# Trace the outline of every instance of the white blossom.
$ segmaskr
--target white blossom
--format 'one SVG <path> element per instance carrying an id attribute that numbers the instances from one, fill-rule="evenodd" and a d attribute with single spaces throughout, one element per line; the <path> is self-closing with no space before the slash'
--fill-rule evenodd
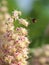
<path id="1" fill-rule="evenodd" d="M 19 19 L 19 15 L 21 15 L 21 12 L 16 10 L 14 11 L 13 12 L 13 18 L 15 18 L 15 20 Z"/>
<path id="2" fill-rule="evenodd" d="M 19 23 L 22 24 L 27 27 L 28 26 L 28 22 L 24 19 L 20 18 L 22 19 L 19 19 Z"/>
<path id="3" fill-rule="evenodd" d="M 6 5 L 5 6 L 7 5 L 7 1 L 6 0 L 2 0 L 1 4 L 2 2 L 2 5 Z"/>
<path id="4" fill-rule="evenodd" d="M 8 10 L 9 9 L 5 6 L 2 6 L 1 9 L 2 12 L 7 12 Z"/>
<path id="5" fill-rule="evenodd" d="M 0 22 L 1 20 L 0 25 L 0 45 L 1 43 L 0 48 L 0 55 L 2 55 L 2 56 L 1 58 L 0 56 L 1 60 L 3 60 L 3 62 L 1 61 L 3 63 L 4 62 L 6 63 L 4 64 L 10 65 L 27 65 L 28 53 L 28 46 L 30 42 L 27 36 L 28 34 L 27 28 L 26 30 L 24 27 L 16 27 L 16 28 L 15 30 L 14 21 L 16 21 L 17 23 L 17 19 L 20 23 L 21 22 L 21 24 L 25 25 L 27 27 L 28 26 L 28 22 L 24 19 L 21 18 L 21 20 L 19 16 L 21 15 L 21 12 L 16 10 L 13 11 L 12 15 L 11 15 L 8 13 L 7 2 L 6 0 L 2 0 L 1 4 L 3 5 L 1 8 L 1 13 L 5 13 L 4 14 L 0 14 Z M 3 64 L 0 63 L 2 65 L 3 65 Z M 16 23 L 16 25 L 17 25 L 17 24 Z M 2 53 L 1 54 L 1 52 L 2 52 Z M 18 23 L 18 24 L 19 24 L 19 23 Z"/>
<path id="6" fill-rule="evenodd" d="M 3 14 L 0 14 L 0 21 L 3 20 L 4 17 Z"/>

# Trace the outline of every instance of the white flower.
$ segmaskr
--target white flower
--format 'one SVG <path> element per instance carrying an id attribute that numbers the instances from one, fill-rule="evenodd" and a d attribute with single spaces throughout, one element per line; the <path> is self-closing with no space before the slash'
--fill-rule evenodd
<path id="1" fill-rule="evenodd" d="M 15 53 L 17 49 L 16 50 L 15 46 L 12 45 L 8 47 L 10 53 Z"/>
<path id="2" fill-rule="evenodd" d="M 4 17 L 3 14 L 0 14 L 0 20 L 3 20 Z"/>
<path id="3" fill-rule="evenodd" d="M 5 0 L 4 0 L 1 2 L 3 5 L 7 5 L 7 1 Z"/>
<path id="4" fill-rule="evenodd" d="M 13 11 L 13 18 L 14 18 L 16 19 L 14 20 L 19 19 L 19 15 L 21 15 L 21 12 L 19 11 L 15 11 L 17 10 Z"/>
<path id="5" fill-rule="evenodd" d="M 22 59 L 22 61 L 21 65 L 28 65 L 26 60 L 24 59 Z"/>
<path id="6" fill-rule="evenodd" d="M 14 11 L 13 14 L 13 18 L 14 16 L 15 20 L 19 18 L 18 15 L 18 11 Z"/>
<path id="7" fill-rule="evenodd" d="M 12 34 L 12 39 L 16 39 L 16 34 Z"/>
<path id="8" fill-rule="evenodd" d="M 18 52 L 14 54 L 15 57 L 19 62 L 22 58 L 23 60 L 22 54 Z"/>
<path id="9" fill-rule="evenodd" d="M 20 18 L 22 19 L 19 19 L 19 23 L 22 24 L 27 27 L 28 26 L 28 22 L 24 19 Z"/>
<path id="10" fill-rule="evenodd" d="M 12 24 L 14 20 L 13 21 L 13 17 L 12 19 L 11 17 L 7 19 L 7 23 L 11 24 L 10 23 Z"/>
<path id="11" fill-rule="evenodd" d="M 40 63 L 45 64 L 46 60 L 46 58 L 45 57 L 41 57 L 39 60 Z"/>
<path id="12" fill-rule="evenodd" d="M 6 13 L 5 14 L 4 16 L 5 20 L 9 20 L 7 19 L 11 18 L 10 14 Z"/>
<path id="13" fill-rule="evenodd" d="M 0 34 L 0 48 L 1 48 L 3 44 L 7 44 L 8 43 L 6 37 L 5 39 L 3 34 Z"/>
<path id="14" fill-rule="evenodd" d="M 48 58 L 49 56 L 49 45 L 44 45 L 43 48 L 44 56 L 45 54 Z"/>
<path id="15" fill-rule="evenodd" d="M 49 57 L 49 50 L 45 50 L 44 53 L 45 56 Z"/>
<path id="16" fill-rule="evenodd" d="M 24 48 L 22 53 L 25 58 L 28 58 L 28 48 Z"/>
<path id="17" fill-rule="evenodd" d="M 14 43 L 14 41 L 12 39 L 9 43 L 10 46 L 11 44 L 11 47 Z"/>
<path id="18" fill-rule="evenodd" d="M 7 26 L 5 25 L 3 25 L 0 29 L 1 32 L 4 33 L 6 32 Z"/>
<path id="19" fill-rule="evenodd" d="M 19 41 L 18 42 L 20 47 L 24 48 L 25 46 L 26 48 L 25 42 Z"/>
<path id="20" fill-rule="evenodd" d="M 5 6 L 1 7 L 1 9 L 2 12 L 7 12 L 8 10 L 9 9 Z"/>
<path id="21" fill-rule="evenodd" d="M 5 33 L 7 28 L 7 24 L 6 26 L 4 19 L 0 24 L 0 31 Z"/>
<path id="22" fill-rule="evenodd" d="M 7 30 L 9 31 L 9 30 L 13 31 L 14 30 L 14 26 L 10 27 L 12 26 L 8 26 Z"/>
<path id="23" fill-rule="evenodd" d="M 26 29 L 22 27 L 18 28 L 16 28 L 16 30 L 18 33 L 26 36 L 28 33 Z"/>
<path id="24" fill-rule="evenodd" d="M 12 62 L 13 58 L 13 56 L 7 55 L 9 56 L 5 57 L 5 62 L 8 62 L 10 64 Z"/>
<path id="25" fill-rule="evenodd" d="M 21 12 L 16 10 L 15 11 L 13 11 L 13 15 L 12 16 L 8 13 L 7 2 L 6 0 L 2 0 L 1 4 L 4 5 L 2 6 L 0 11 L 1 11 L 1 13 L 5 13 L 2 15 L 2 14 L 0 14 L 0 21 L 2 22 L 0 24 L 1 27 L 0 27 L 0 31 L 2 31 L 2 34 L 0 35 L 1 49 L 3 48 L 3 51 L 2 50 L 3 54 L 2 56 L 1 59 L 3 59 L 3 62 L 5 62 L 5 65 L 7 63 L 7 65 L 9 64 L 9 65 L 27 65 L 27 62 L 26 59 L 28 59 L 28 48 L 27 48 L 30 42 L 29 41 L 27 37 L 28 31 L 25 28 L 21 27 L 17 27 L 16 30 L 14 30 L 14 22 L 15 20 L 18 20 L 21 24 L 25 25 L 27 27 L 28 26 L 28 22 L 25 19 L 22 19 L 23 18 L 19 19 L 20 14 L 21 15 Z M 1 55 L 2 53 L 0 53 Z M 4 35 L 2 36 L 2 35 Z M 17 24 L 16 24 L 17 25 Z M 4 56 L 4 57 L 3 56 Z M 3 58 L 2 58 L 3 57 Z M 4 58 L 4 59 L 3 58 Z M 1 65 L 2 65 L 2 64 Z"/>
<path id="26" fill-rule="evenodd" d="M 33 52 L 34 56 L 40 56 L 42 54 L 43 50 L 40 48 L 36 49 L 34 49 Z"/>
<path id="27" fill-rule="evenodd" d="M 27 37 L 25 37 L 25 41 L 24 42 L 29 44 L 30 42 Z"/>
<path id="28" fill-rule="evenodd" d="M 18 15 L 21 15 L 22 14 L 21 11 L 18 11 Z"/>
<path id="29" fill-rule="evenodd" d="M 27 35 L 28 33 L 26 29 L 21 27 L 21 31 L 23 35 Z"/>
<path id="30" fill-rule="evenodd" d="M 45 50 L 49 50 L 49 45 L 44 45 L 43 48 Z"/>

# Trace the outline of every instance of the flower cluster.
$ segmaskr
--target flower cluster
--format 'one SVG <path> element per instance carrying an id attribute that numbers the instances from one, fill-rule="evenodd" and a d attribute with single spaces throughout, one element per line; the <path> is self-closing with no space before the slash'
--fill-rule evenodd
<path id="1" fill-rule="evenodd" d="M 33 50 L 33 55 L 32 64 L 35 65 L 49 65 L 49 45 L 46 45 L 42 46 L 42 48 L 37 48 Z"/>
<path id="2" fill-rule="evenodd" d="M 14 27 L 14 23 L 13 25 L 14 21 L 17 21 L 18 20 L 20 24 L 22 24 L 27 27 L 28 26 L 28 22 L 26 20 L 19 17 L 21 14 L 21 12 L 16 10 L 14 11 L 13 12 L 12 17 L 8 12 L 8 8 L 6 7 L 7 5 L 7 1 L 6 0 L 2 0 L 2 4 L 5 6 L 1 7 L 1 9 L 0 9 L 2 13 L 0 15 L 0 22 L 1 20 L 0 24 L 1 22 L 0 26 L 1 25 L 0 29 L 1 27 L 0 31 L 1 35 L 0 36 L 0 45 L 1 43 L 0 48 L 0 64 L 3 65 L 27 65 L 28 64 L 27 61 L 28 57 L 28 53 L 29 49 L 28 51 L 28 46 L 30 42 L 28 39 L 27 34 L 28 36 L 28 32 L 25 28 L 21 27 L 17 27 L 15 30 Z"/>
<path id="3" fill-rule="evenodd" d="M 8 12 L 7 1 L 5 0 L 1 0 L 0 3 L 0 33 L 3 33 L 4 32 L 6 27 L 5 22 L 5 18 L 4 18 L 6 13 Z"/>

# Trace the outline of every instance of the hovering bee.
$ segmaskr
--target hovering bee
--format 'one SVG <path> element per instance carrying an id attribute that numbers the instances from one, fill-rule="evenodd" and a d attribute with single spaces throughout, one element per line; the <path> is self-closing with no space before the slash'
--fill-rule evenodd
<path id="1" fill-rule="evenodd" d="M 32 18 L 32 22 L 35 23 L 37 22 L 37 19 L 36 18 Z"/>
<path id="2" fill-rule="evenodd" d="M 37 19 L 36 18 L 32 18 L 28 17 L 28 19 L 32 21 L 32 23 L 36 23 L 37 21 Z"/>

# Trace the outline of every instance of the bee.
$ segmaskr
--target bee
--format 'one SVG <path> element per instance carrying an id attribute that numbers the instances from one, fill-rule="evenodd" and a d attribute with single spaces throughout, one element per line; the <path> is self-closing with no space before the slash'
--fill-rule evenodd
<path id="1" fill-rule="evenodd" d="M 32 22 L 35 23 L 37 22 L 37 19 L 36 18 L 32 18 Z"/>
<path id="2" fill-rule="evenodd" d="M 28 18 L 32 23 L 36 23 L 37 21 L 37 19 L 36 18 L 32 18 L 28 17 Z"/>

